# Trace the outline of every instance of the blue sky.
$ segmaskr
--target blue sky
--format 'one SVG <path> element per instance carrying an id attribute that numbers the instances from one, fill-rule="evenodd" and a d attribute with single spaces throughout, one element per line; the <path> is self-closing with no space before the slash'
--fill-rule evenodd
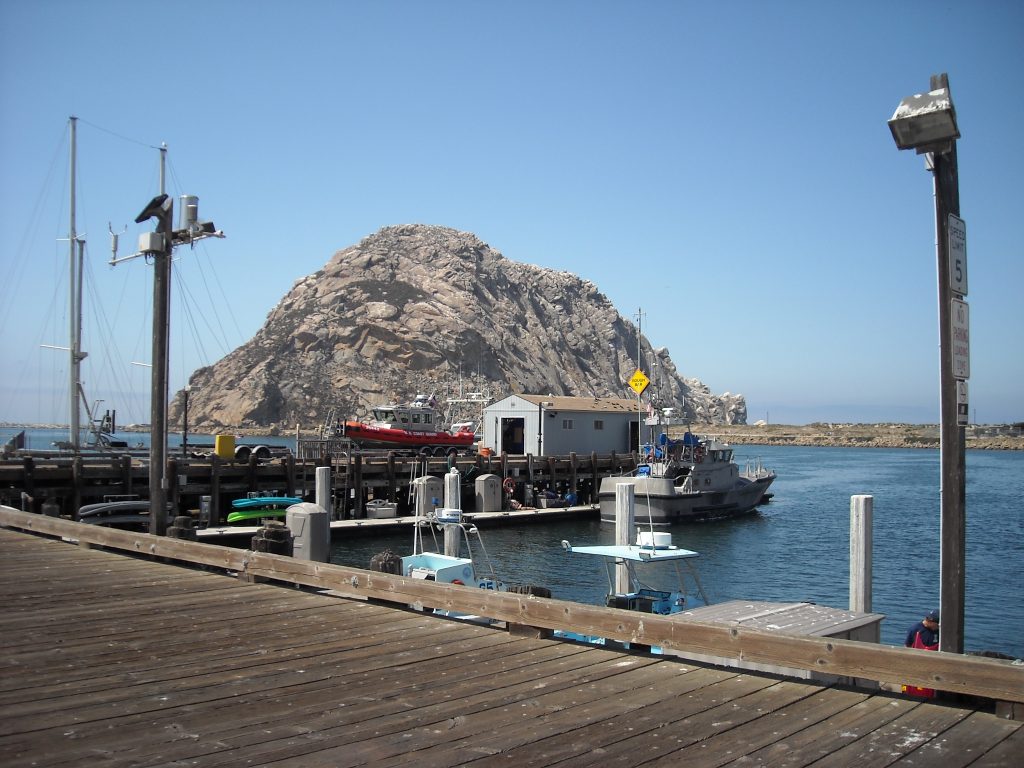
<path id="1" fill-rule="evenodd" d="M 176 390 L 196 367 L 214 362 L 251 337 L 296 280 L 321 268 L 335 252 L 390 224 L 420 222 L 471 231 L 510 259 L 572 272 L 595 283 L 626 318 L 643 308 L 645 333 L 655 346 L 667 346 L 681 374 L 747 397 L 749 421 L 938 421 L 938 342 L 932 181 L 919 156 L 896 149 L 886 123 L 902 97 L 928 89 L 930 74 L 948 72 L 958 116 L 961 213 L 967 224 L 971 319 L 970 416 L 983 424 L 1024 420 L 1024 264 L 1018 226 L 1024 206 L 1024 155 L 1016 146 L 1024 130 L 1024 6 L 1015 0 L 949 3 L 921 2 L 190 2 L 161 4 L 0 0 L 0 320 L 2 324 L 0 420 L 66 421 L 67 356 L 39 345 L 67 343 L 67 184 L 67 118 L 79 116 L 79 231 L 86 234 L 85 386 L 125 421 L 148 421 L 147 388 L 149 351 L 151 268 L 139 260 L 109 268 L 108 222 L 126 231 L 119 251 L 126 256 L 147 226 L 132 221 L 157 190 L 158 145 L 169 145 L 169 193 L 200 195 L 201 212 L 228 235 L 176 253 L 171 375 Z"/>

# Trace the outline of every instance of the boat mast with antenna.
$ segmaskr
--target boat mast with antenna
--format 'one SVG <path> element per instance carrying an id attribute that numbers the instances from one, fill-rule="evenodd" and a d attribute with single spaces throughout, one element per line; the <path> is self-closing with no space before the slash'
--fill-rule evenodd
<path id="1" fill-rule="evenodd" d="M 224 237 L 224 233 L 216 229 L 212 222 L 198 220 L 198 196 L 181 195 L 179 230 L 173 228 L 173 200 L 165 192 L 166 143 L 160 146 L 160 192 L 134 220 L 138 224 L 154 217 L 157 222 L 155 231 L 140 234 L 138 252 L 120 259 L 113 252 L 110 264 L 115 265 L 125 260 L 141 257 L 152 259 L 154 270 L 151 394 L 151 437 L 149 474 L 150 496 L 150 534 L 165 535 L 167 527 L 167 492 L 169 485 L 166 473 L 167 445 L 167 425 L 171 267 L 175 245 L 191 244 L 209 237 Z"/>

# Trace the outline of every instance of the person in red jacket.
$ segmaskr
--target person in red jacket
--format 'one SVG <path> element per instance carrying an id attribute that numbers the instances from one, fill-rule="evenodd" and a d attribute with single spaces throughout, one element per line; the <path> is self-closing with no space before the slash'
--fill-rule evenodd
<path id="1" fill-rule="evenodd" d="M 924 618 L 909 629 L 905 641 L 905 646 L 915 648 L 929 650 L 938 650 L 938 640 L 940 620 L 940 614 L 938 610 L 932 610 Z M 935 697 L 935 689 L 922 688 L 914 686 L 903 686 L 903 691 L 911 695 L 927 698 Z"/>

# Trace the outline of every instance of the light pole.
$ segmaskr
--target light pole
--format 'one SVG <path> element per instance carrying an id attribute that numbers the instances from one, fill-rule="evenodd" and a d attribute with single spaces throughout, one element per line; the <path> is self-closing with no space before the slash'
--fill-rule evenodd
<path id="1" fill-rule="evenodd" d="M 963 653 L 965 587 L 965 477 L 964 430 L 958 419 L 958 393 L 962 414 L 967 414 L 966 389 L 969 367 L 966 292 L 966 239 L 960 218 L 956 141 L 960 136 L 946 74 L 931 76 L 930 92 L 904 98 L 888 123 L 899 149 L 913 149 L 926 156 L 926 167 L 933 172 L 936 219 L 936 241 L 940 354 L 940 602 L 941 616 L 940 651 Z M 958 244 L 950 249 L 951 234 Z"/>

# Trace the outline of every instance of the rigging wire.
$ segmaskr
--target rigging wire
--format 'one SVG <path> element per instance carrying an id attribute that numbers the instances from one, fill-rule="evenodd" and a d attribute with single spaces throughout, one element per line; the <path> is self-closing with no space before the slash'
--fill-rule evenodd
<path id="1" fill-rule="evenodd" d="M 29 243 L 37 242 L 35 233 L 40 228 L 44 210 L 49 202 L 47 191 L 53 188 L 59 162 L 62 157 L 66 158 L 68 153 L 69 129 L 65 127 L 61 139 L 56 145 L 43 183 L 37 195 L 19 242 L 10 261 L 9 268 L 4 270 L 3 278 L 0 282 L 0 327 L 9 328 L 9 313 L 15 310 L 17 304 L 15 297 L 21 295 L 21 284 L 27 270 L 32 261 L 29 251 Z M 62 200 L 67 201 L 66 180 Z M 66 202 L 60 211 L 66 218 Z M 54 226 L 60 226 L 55 221 Z M 54 235 L 55 239 L 61 235 Z"/>
<path id="2" fill-rule="evenodd" d="M 201 328 L 219 344 L 221 358 L 240 345 L 241 341 L 234 345 L 228 340 L 226 332 L 228 324 L 222 316 L 221 307 L 230 307 L 231 303 L 217 272 L 215 260 L 210 257 L 205 243 L 198 243 L 198 255 L 194 247 L 191 252 L 195 257 L 188 263 L 198 270 L 205 295 L 205 304 L 196 298 L 186 278 L 189 271 L 172 262 L 172 273 L 176 288 L 171 295 L 176 297 L 184 310 L 187 324 L 191 330 L 193 342 L 204 365 L 211 365 L 215 362 L 205 348 L 196 317 L 202 318 Z M 175 165 L 169 158 L 167 163 L 168 173 L 179 198 L 185 187 L 181 182 Z M 244 338 L 235 313 L 228 311 L 227 315 L 234 327 L 238 339 Z M 186 383 L 193 371 L 188 371 L 182 357 L 181 377 Z M 219 300 L 214 296 L 208 271 L 219 295 Z M 206 258 L 198 258 L 200 254 Z"/>
<path id="3" fill-rule="evenodd" d="M 120 316 L 123 310 L 133 311 L 126 298 L 131 279 L 138 276 L 126 271 L 121 283 L 121 293 L 113 301 L 101 294 L 100 285 L 93 270 L 91 260 L 86 258 L 84 262 L 83 275 L 89 298 L 90 317 L 94 322 L 84 323 L 86 332 L 90 337 L 94 336 L 99 340 L 88 345 L 101 362 L 90 367 L 90 371 L 96 377 L 86 389 L 86 395 L 93 401 L 99 399 L 110 403 L 112 407 L 127 414 L 127 419 L 120 419 L 122 423 L 147 421 L 149 417 L 140 417 L 139 409 L 144 406 L 148 410 L 148 389 L 144 396 L 133 388 L 129 364 L 125 361 L 121 346 L 116 339 L 116 328 L 127 327 L 129 323 L 121 321 Z M 115 309 L 113 317 L 108 316 L 107 310 L 112 305 Z M 86 244 L 87 257 L 90 252 Z"/>
<path id="4" fill-rule="evenodd" d="M 152 149 L 160 149 L 161 147 L 140 140 L 125 136 L 112 130 L 99 125 L 78 116 L 78 123 L 88 125 L 95 129 L 108 134 L 124 141 Z"/>

